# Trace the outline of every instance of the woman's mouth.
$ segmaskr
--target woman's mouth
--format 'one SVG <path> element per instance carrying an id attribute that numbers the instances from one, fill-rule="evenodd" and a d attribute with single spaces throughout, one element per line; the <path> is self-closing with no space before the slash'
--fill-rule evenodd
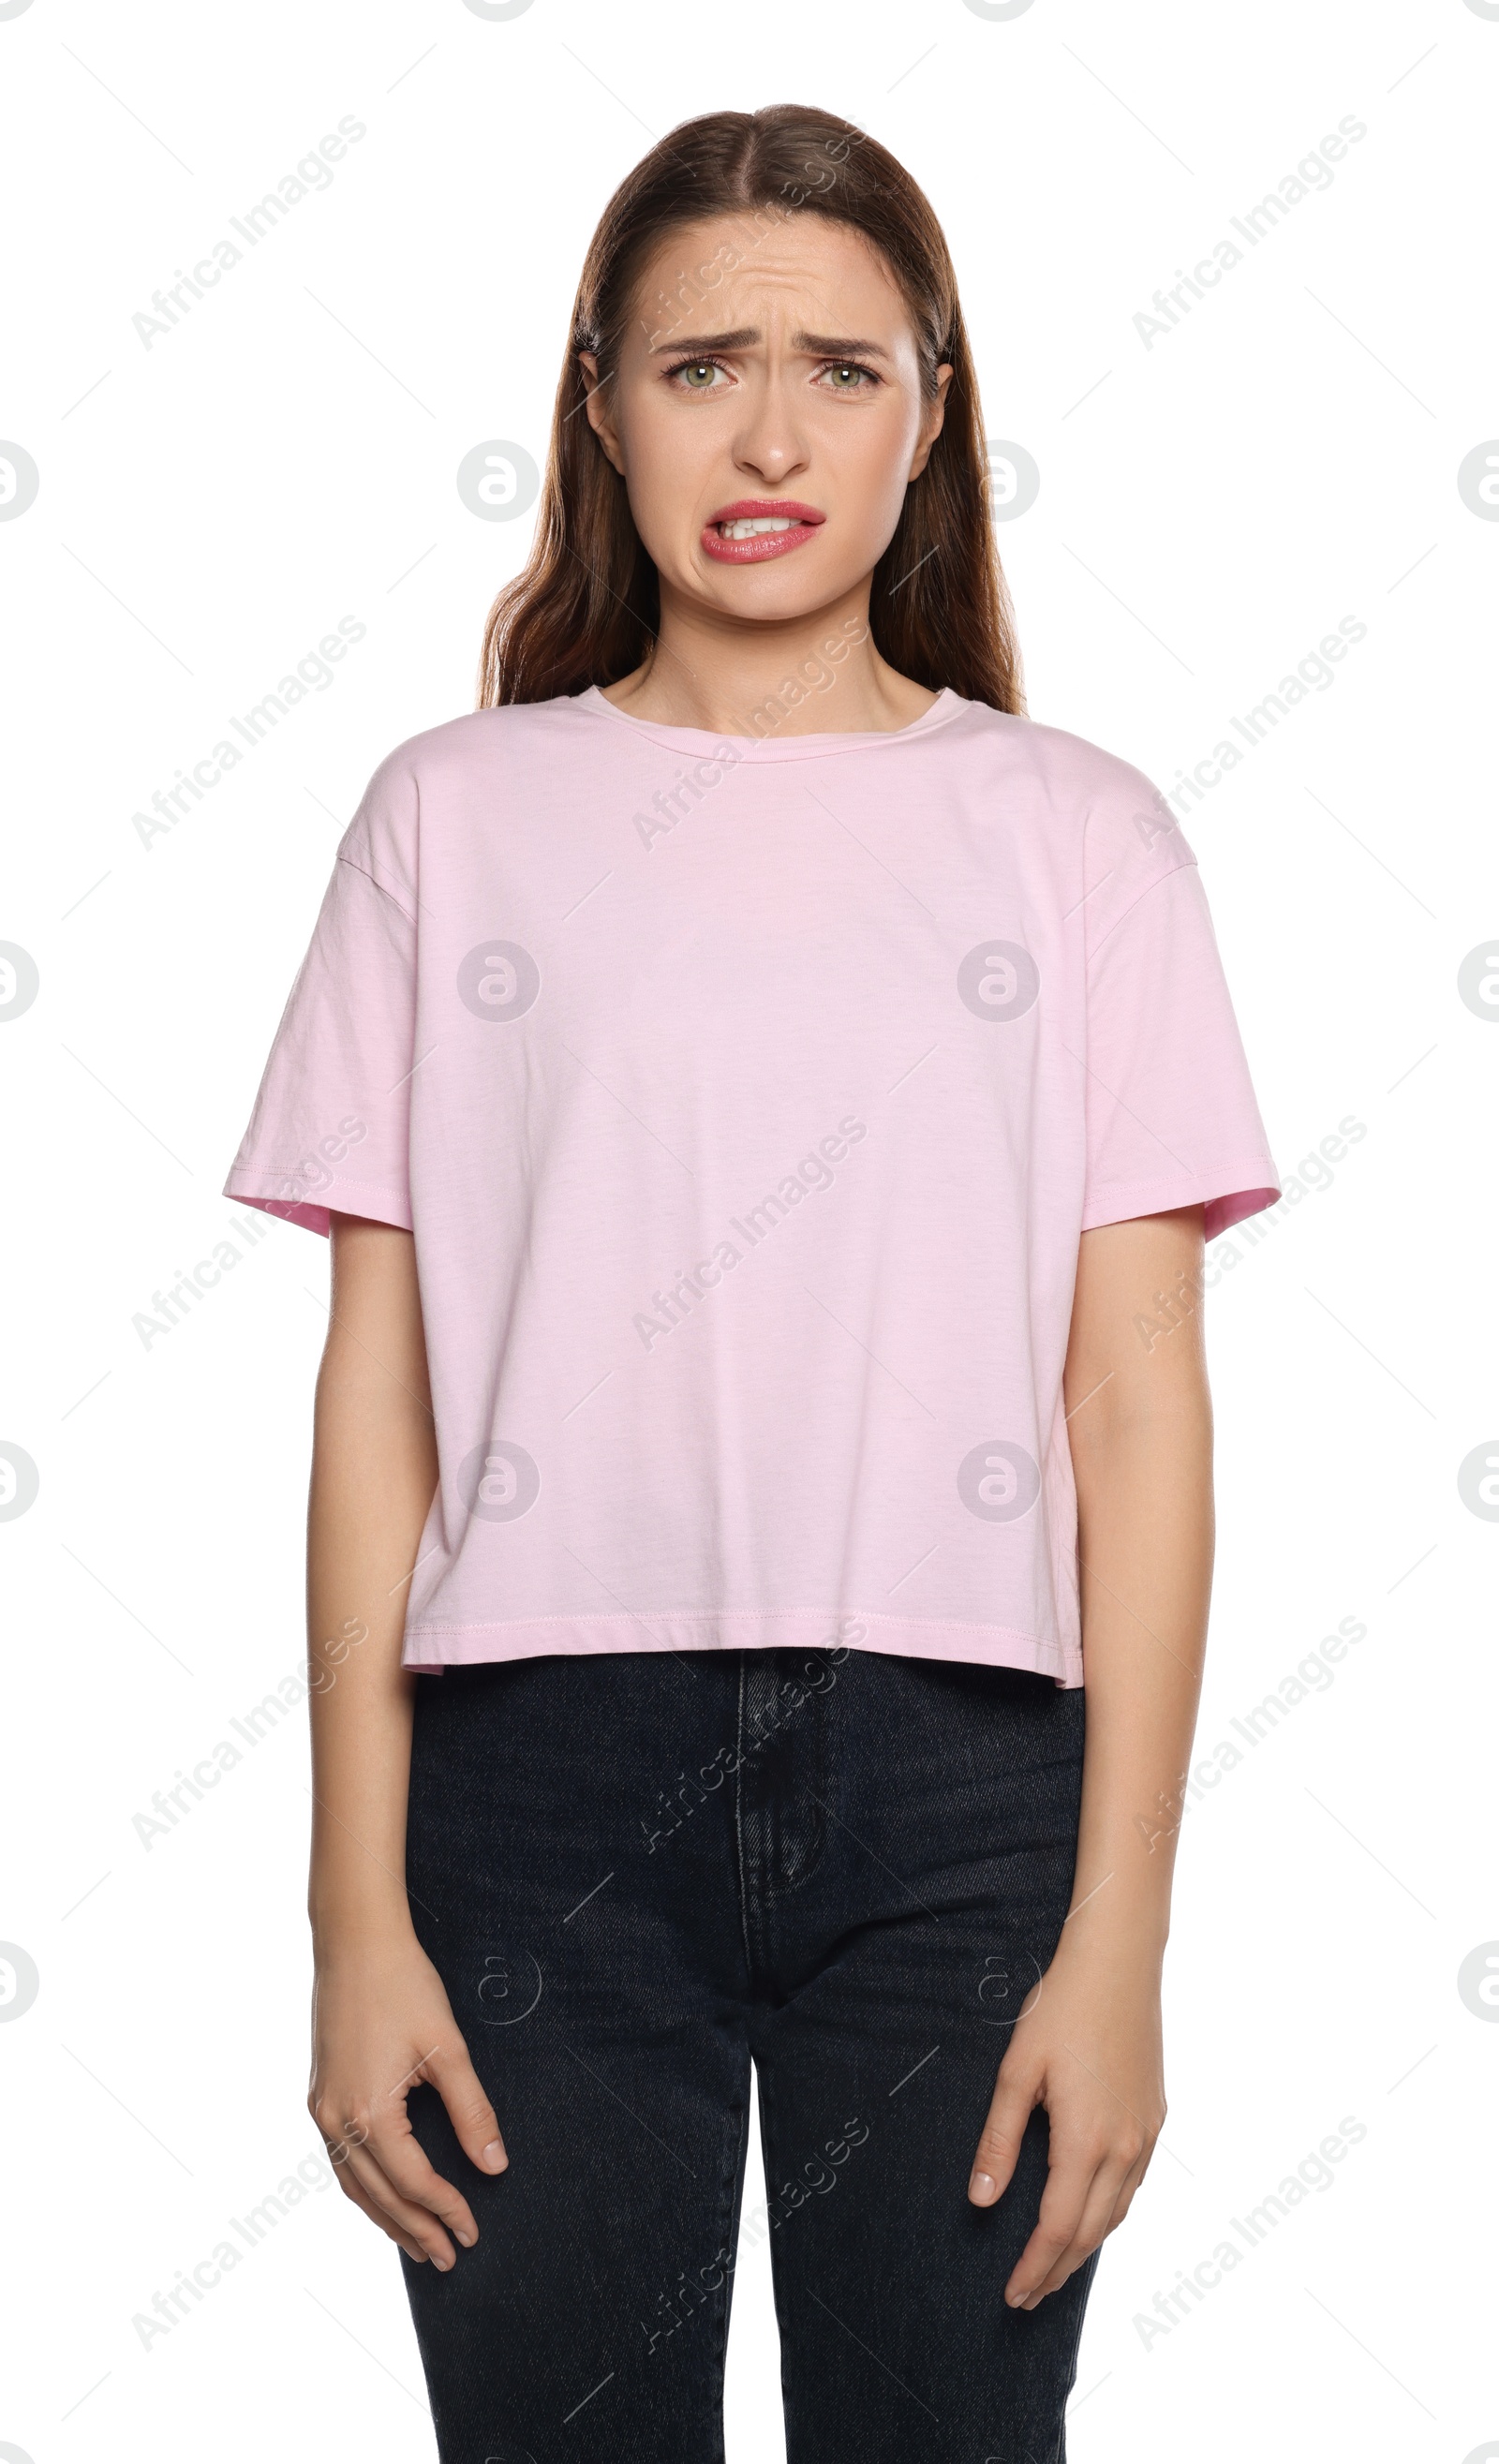
<path id="1" fill-rule="evenodd" d="M 699 539 L 704 552 L 716 561 L 734 563 L 759 562 L 786 554 L 812 538 L 827 517 L 815 508 L 787 500 L 742 500 L 720 509 L 704 527 Z"/>

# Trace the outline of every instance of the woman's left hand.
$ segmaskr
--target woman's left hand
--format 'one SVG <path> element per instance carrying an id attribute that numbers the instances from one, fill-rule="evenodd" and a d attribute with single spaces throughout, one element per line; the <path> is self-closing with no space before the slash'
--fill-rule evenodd
<path id="1" fill-rule="evenodd" d="M 1059 1951 L 1015 2027 L 978 2147 L 967 2196 L 978 2207 L 993 2206 L 1012 2177 L 1025 2125 L 1037 2105 L 1045 2106 L 1049 2119 L 1049 2169 L 1037 2224 L 1005 2287 L 1006 2303 L 1028 2310 L 1062 2284 L 1123 2220 L 1149 2162 L 1165 2117 L 1161 2046 L 1158 1959 L 1114 1942 L 1107 1950 Z"/>

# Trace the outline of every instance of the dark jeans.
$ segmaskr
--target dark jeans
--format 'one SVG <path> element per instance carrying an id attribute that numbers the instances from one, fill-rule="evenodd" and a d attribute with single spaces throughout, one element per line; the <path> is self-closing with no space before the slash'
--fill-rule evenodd
<path id="1" fill-rule="evenodd" d="M 996 2073 L 1025 1996 L 1051 1959 L 1069 1905 L 1078 1818 L 1085 1699 L 1029 1674 L 835 1648 L 552 1657 L 450 1671 L 417 1685 L 408 1871 L 413 1916 L 502 2124 L 511 2167 L 491 2180 L 464 2158 L 434 2090 L 418 2086 L 409 2107 L 421 2145 L 473 2204 L 480 2237 L 449 2273 L 403 2260 L 444 2464 L 711 2464 L 723 2456 L 721 2394 L 753 2057 L 759 2076 L 768 2209 L 741 2231 L 771 2245 L 789 2464 L 1058 2464 L 1092 2260 L 1030 2313 L 1006 2308 L 1002 2290 L 1035 2221 L 1047 2167 L 1047 2122 L 1033 2115 L 1012 2186 L 992 2211 L 970 2207 L 965 2187 Z"/>

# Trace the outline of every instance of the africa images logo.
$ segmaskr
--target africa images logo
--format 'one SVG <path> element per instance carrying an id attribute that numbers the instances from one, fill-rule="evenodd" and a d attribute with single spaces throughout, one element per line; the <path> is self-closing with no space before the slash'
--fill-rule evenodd
<path id="1" fill-rule="evenodd" d="M 508 1023 L 525 1014 L 534 1004 L 540 992 L 540 974 L 535 958 L 519 945 L 496 937 L 478 943 L 466 955 L 457 972 L 456 984 L 460 1001 L 473 1015 L 488 1023 Z"/>
<path id="2" fill-rule="evenodd" d="M 1025 1448 L 1009 1440 L 991 1440 L 972 1448 L 959 1464 L 957 1477 L 959 1497 L 972 1514 L 990 1522 L 1010 1522 L 1020 1519 L 1031 1509 L 1040 1494 L 1041 1479 L 1038 1463 Z"/>
<path id="3" fill-rule="evenodd" d="M 531 1509 L 540 1492 L 540 1477 L 538 1465 L 527 1451 L 514 1443 L 495 1436 L 469 1451 L 458 1467 L 456 1485 L 469 1516 L 493 1523 L 518 1520 Z"/>

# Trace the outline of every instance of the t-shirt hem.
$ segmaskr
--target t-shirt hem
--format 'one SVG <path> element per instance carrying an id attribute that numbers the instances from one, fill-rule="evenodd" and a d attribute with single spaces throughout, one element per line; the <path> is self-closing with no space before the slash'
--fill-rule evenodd
<path id="1" fill-rule="evenodd" d="M 408 1199 L 404 1192 L 378 1183 L 359 1181 L 335 1174 L 320 1188 L 317 1199 L 296 1199 L 287 1194 L 297 1186 L 296 1176 L 248 1166 L 231 1169 L 222 1194 L 326 1237 L 330 1230 L 330 1211 L 381 1221 L 408 1231 L 413 1228 Z"/>
<path id="2" fill-rule="evenodd" d="M 1204 1236 L 1211 1241 L 1237 1221 L 1277 1203 L 1283 1192 L 1272 1158 L 1261 1152 L 1190 1174 L 1103 1185 L 1085 1202 L 1080 1228 L 1084 1231 L 1200 1202 L 1204 1204 Z"/>
<path id="3" fill-rule="evenodd" d="M 1010 1667 L 1049 1677 L 1062 1688 L 1083 1685 L 1082 1653 L 1076 1645 L 1003 1626 L 956 1620 L 914 1620 L 857 1611 L 840 1613 L 792 1610 L 780 1612 L 725 1612 L 562 1616 L 467 1624 L 417 1623 L 407 1628 L 402 1665 L 417 1673 L 441 1673 L 443 1668 L 553 1655 L 781 1648 L 826 1650 L 845 1645 L 897 1656 Z"/>

